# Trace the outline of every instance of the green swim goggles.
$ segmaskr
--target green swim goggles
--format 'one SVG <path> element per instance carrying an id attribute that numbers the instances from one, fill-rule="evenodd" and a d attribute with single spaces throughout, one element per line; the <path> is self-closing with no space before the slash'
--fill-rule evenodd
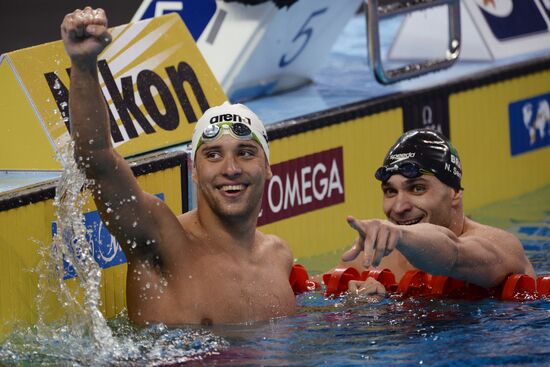
<path id="1" fill-rule="evenodd" d="M 223 135 L 227 133 L 239 140 L 253 140 L 257 142 L 261 147 L 262 145 L 260 141 L 248 125 L 240 122 L 221 122 L 208 125 L 204 130 L 201 136 L 197 145 L 197 151 L 203 143 L 217 140 Z"/>

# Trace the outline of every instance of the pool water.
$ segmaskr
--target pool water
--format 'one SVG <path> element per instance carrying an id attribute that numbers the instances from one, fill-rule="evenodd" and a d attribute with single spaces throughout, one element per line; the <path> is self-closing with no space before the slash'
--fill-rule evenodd
<path id="1" fill-rule="evenodd" d="M 379 304 L 345 305 L 328 302 L 319 294 L 300 296 L 301 311 L 297 316 L 254 327 L 243 327 L 238 333 L 234 330 L 225 337 L 231 346 L 221 354 L 204 359 L 200 365 L 213 366 L 316 366 L 320 365 L 339 366 L 367 365 L 378 366 L 409 366 L 418 365 L 437 366 L 548 365 L 550 361 L 550 304 L 547 300 L 525 303 L 502 302 L 494 300 L 472 302 L 437 299 L 390 298 Z"/>
<path id="2" fill-rule="evenodd" d="M 158 324 L 144 329 L 137 329 L 129 325 L 127 317 L 123 315 L 109 323 L 118 347 L 108 355 L 99 355 L 89 346 L 87 337 L 72 338 L 69 329 L 59 326 L 57 336 L 40 340 L 35 333 L 25 330 L 12 335 L 0 350 L 0 363 L 7 365 L 36 366 L 147 366 L 159 365 L 242 366 L 357 366 L 366 364 L 374 366 L 517 366 L 542 366 L 550 364 L 550 301 L 542 300 L 522 303 L 491 300 L 474 302 L 427 298 L 408 298 L 390 297 L 378 304 L 355 304 L 339 300 L 326 300 L 319 291 L 297 297 L 300 308 L 297 316 L 251 325 L 241 325 L 203 329 L 170 329 Z"/>
<path id="3" fill-rule="evenodd" d="M 109 343 L 100 348 L 95 347 L 91 328 L 77 328 L 73 324 L 60 322 L 42 327 L 38 326 L 17 328 L 0 347 L 0 365 L 13 366 L 157 366 L 185 362 L 218 353 L 228 348 L 228 341 L 208 330 L 192 328 L 177 328 L 170 329 L 161 324 L 143 328 L 135 328 L 129 321 L 127 315 L 121 315 L 107 323 L 112 333 L 109 337 Z"/>

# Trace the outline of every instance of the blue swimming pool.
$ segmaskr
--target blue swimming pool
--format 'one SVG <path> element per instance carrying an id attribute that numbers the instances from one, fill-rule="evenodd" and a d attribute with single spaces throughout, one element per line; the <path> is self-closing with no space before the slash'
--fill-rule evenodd
<path id="1" fill-rule="evenodd" d="M 347 306 L 343 305 L 336 306 L 317 295 L 300 296 L 301 312 L 295 317 L 276 321 L 261 326 L 245 327 L 227 334 L 226 339 L 230 345 L 227 350 L 216 356 L 206 358 L 202 363 L 209 366 L 316 366 L 320 365 L 339 366 L 366 365 L 381 366 L 412 366 L 416 365 L 439 366 L 477 366 L 510 365 L 541 366 L 550 364 L 550 304 L 547 300 L 525 303 L 510 303 L 491 300 L 480 302 L 461 302 L 437 299 L 400 299 L 390 298 L 379 304 Z"/>

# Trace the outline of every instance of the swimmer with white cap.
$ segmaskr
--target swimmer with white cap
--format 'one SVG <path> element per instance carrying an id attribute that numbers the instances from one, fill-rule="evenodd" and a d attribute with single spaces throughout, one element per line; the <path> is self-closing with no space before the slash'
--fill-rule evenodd
<path id="1" fill-rule="evenodd" d="M 194 161 L 197 150 L 204 142 L 213 141 L 226 134 L 228 134 L 241 141 L 252 140 L 257 142 L 263 150 L 267 160 L 269 161 L 269 148 L 267 134 L 266 130 L 263 124 L 256 114 L 243 104 L 231 104 L 225 101 L 221 106 L 213 107 L 206 111 L 196 124 L 192 138 L 191 149 L 192 147 L 192 157 Z"/>
<path id="2" fill-rule="evenodd" d="M 456 150 L 442 134 L 432 130 L 418 129 L 404 133 L 389 150 L 381 167 L 376 171 L 375 176 L 381 183 L 383 206 L 387 219 L 358 220 L 351 216 L 347 218 L 349 224 L 358 234 L 352 248 L 343 255 L 339 267 L 353 266 L 359 269 L 375 267 L 388 268 L 395 274 L 398 282 L 406 271 L 417 268 L 435 275 L 445 275 L 484 287 L 498 286 L 510 273 L 526 274 L 535 278 L 533 267 L 525 255 L 522 245 L 514 235 L 503 230 L 478 223 L 465 216 L 462 204 L 463 189 L 461 185 L 462 167 Z"/>
<path id="3" fill-rule="evenodd" d="M 265 183 L 272 175 L 269 163 L 269 150 L 265 128 L 256 115 L 243 105 L 224 104 L 207 110 L 197 123 L 193 137 L 193 180 L 197 185 L 198 209 L 177 216 L 161 199 L 142 191 L 127 162 L 113 148 L 110 137 L 109 116 L 98 79 L 97 57 L 111 40 L 104 10 L 87 8 L 66 15 L 61 27 L 64 44 L 71 61 L 70 108 L 72 138 L 75 142 L 75 155 L 89 178 L 93 179 L 94 200 L 104 222 L 123 248 L 128 260 L 127 283 L 127 305 L 129 318 L 139 324 L 162 322 L 169 325 L 236 323 L 264 320 L 293 314 L 295 310 L 295 297 L 288 280 L 294 258 L 287 244 L 278 237 L 261 233 L 256 228 Z"/>

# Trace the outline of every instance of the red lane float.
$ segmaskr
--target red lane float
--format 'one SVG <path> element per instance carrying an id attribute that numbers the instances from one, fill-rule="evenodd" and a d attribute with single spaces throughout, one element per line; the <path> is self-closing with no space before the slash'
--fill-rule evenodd
<path id="1" fill-rule="evenodd" d="M 432 276 L 431 287 L 431 294 L 434 295 L 447 298 L 462 299 L 476 300 L 493 296 L 495 295 L 495 290 L 485 288 L 446 276 Z"/>
<path id="2" fill-rule="evenodd" d="M 537 281 L 525 274 L 510 274 L 501 285 L 493 288 L 485 288 L 456 279 L 445 276 L 434 276 L 423 271 L 415 269 L 407 271 L 397 285 L 394 274 L 388 269 L 376 269 L 359 273 L 355 268 L 349 268 L 337 268 L 331 273 L 323 274 L 323 281 L 326 286 L 325 296 L 330 297 L 336 297 L 348 290 L 348 284 L 350 280 L 365 280 L 369 277 L 376 279 L 383 285 L 388 293 L 398 293 L 408 296 L 424 296 L 429 295 L 450 298 L 456 298 L 474 300 L 493 297 L 508 301 L 519 301 L 530 300 L 550 296 L 550 275 L 539 276 Z"/>
<path id="3" fill-rule="evenodd" d="M 334 270 L 331 274 L 323 274 L 323 281 L 326 286 L 325 296 L 336 296 L 347 291 L 348 289 L 348 284 L 350 280 L 360 280 L 360 274 L 353 266 L 348 268 L 338 268 Z"/>
<path id="4" fill-rule="evenodd" d="M 316 282 L 310 280 L 307 271 L 303 265 L 299 264 L 293 265 L 289 279 L 290 284 L 295 294 L 303 293 L 308 291 L 312 291 L 320 288 L 320 285 Z"/>
<path id="5" fill-rule="evenodd" d="M 508 277 L 504 283 L 502 290 L 501 297 L 499 297 L 503 300 L 518 300 L 516 301 L 530 300 L 534 299 L 539 297 L 537 296 L 535 280 L 527 275 L 523 274 L 513 274 Z"/>
<path id="6" fill-rule="evenodd" d="M 396 292 L 398 284 L 396 282 L 394 274 L 388 269 L 372 269 L 374 270 L 369 270 L 361 272 L 361 280 L 364 281 L 369 277 L 373 278 L 382 284 L 388 292 Z"/>
<path id="7" fill-rule="evenodd" d="M 432 276 L 425 272 L 418 270 L 410 270 L 405 273 L 402 278 L 398 285 L 397 289 L 397 293 L 401 293 L 406 294 L 412 296 L 418 296 L 431 294 L 432 287 L 431 286 Z"/>
<path id="8" fill-rule="evenodd" d="M 550 274 L 546 274 L 548 275 L 543 275 L 538 277 L 537 280 L 537 290 L 539 294 L 543 296 L 550 297 Z"/>

